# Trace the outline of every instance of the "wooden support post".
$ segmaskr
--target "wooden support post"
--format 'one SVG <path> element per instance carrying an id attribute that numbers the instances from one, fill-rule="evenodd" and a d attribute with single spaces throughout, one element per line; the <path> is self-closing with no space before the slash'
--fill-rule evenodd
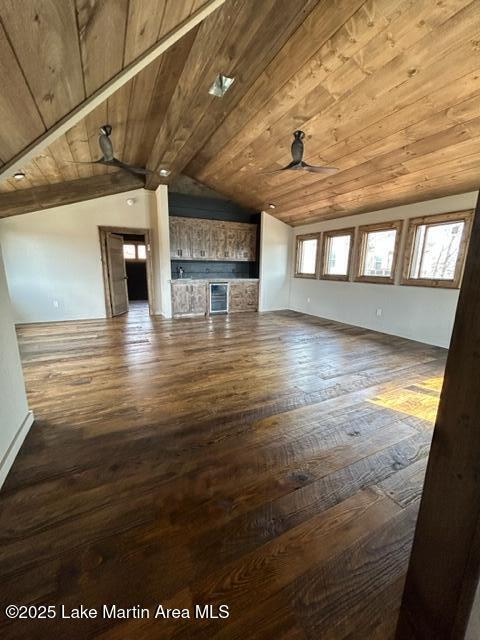
<path id="1" fill-rule="evenodd" d="M 459 640 L 464 639 L 480 574 L 480 197 L 477 206 L 448 359 L 426 476 L 397 630 L 396 640 Z"/>

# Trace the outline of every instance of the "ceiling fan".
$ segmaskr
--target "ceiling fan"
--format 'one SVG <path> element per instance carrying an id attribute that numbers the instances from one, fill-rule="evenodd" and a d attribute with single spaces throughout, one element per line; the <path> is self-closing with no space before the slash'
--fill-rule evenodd
<path id="1" fill-rule="evenodd" d="M 108 166 L 118 167 L 135 175 L 143 175 L 147 176 L 156 175 L 160 177 L 164 177 L 170 173 L 164 170 L 164 175 L 158 174 L 146 168 L 125 163 L 117 159 L 114 155 L 113 145 L 110 136 L 112 132 L 112 127 L 108 123 L 100 127 L 99 145 L 102 153 L 102 157 L 96 161 L 88 162 L 75 162 L 75 164 L 102 164 Z"/>
<path id="2" fill-rule="evenodd" d="M 304 147 L 303 139 L 305 138 L 305 133 L 300 130 L 296 130 L 293 134 L 294 140 L 291 146 L 292 161 L 286 166 L 280 169 L 268 172 L 266 173 L 275 173 L 287 170 L 301 170 L 313 173 L 332 174 L 338 172 L 338 168 L 311 165 L 303 161 Z"/>

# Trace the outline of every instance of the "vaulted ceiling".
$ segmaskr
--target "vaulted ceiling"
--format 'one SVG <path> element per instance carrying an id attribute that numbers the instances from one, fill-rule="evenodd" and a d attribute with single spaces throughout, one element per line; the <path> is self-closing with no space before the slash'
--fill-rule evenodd
<path id="1" fill-rule="evenodd" d="M 89 178 L 100 188 L 98 176 L 113 171 L 100 165 L 74 164 L 98 159 L 98 126 L 110 122 L 116 155 L 124 161 L 149 167 L 171 169 L 170 181 L 182 172 L 247 207 L 262 209 L 274 202 L 273 214 L 292 225 L 358 213 L 479 188 L 480 173 L 480 0 L 322 0 L 226 0 L 224 4 L 28 163 L 14 167 L 25 171 L 27 178 L 18 182 L 10 178 L 0 184 L 0 215 L 8 215 L 21 190 L 48 192 L 48 185 Z M 19 12 L 17 0 L 0 0 L 0 117 L 0 162 L 6 163 L 203 4 L 198 0 L 28 0 Z M 291 133 L 296 129 L 304 129 L 307 162 L 337 166 L 340 172 L 332 176 L 292 172 L 268 174 L 290 161 Z M 207 90 L 219 71 L 236 79 L 224 98 L 212 97 Z M 159 183 L 149 180 L 146 187 L 153 188 Z"/>

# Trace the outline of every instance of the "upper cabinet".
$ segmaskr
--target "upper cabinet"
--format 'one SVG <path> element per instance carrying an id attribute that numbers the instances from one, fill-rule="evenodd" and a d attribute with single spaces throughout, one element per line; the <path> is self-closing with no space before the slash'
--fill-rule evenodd
<path id="1" fill-rule="evenodd" d="M 170 218 L 170 252 L 171 258 L 182 259 L 192 259 L 192 225 L 190 219 L 174 218 Z"/>
<path id="2" fill-rule="evenodd" d="M 255 224 L 228 222 L 170 216 L 170 254 L 172 259 L 185 260 L 252 261 L 256 261 L 257 228 Z"/>

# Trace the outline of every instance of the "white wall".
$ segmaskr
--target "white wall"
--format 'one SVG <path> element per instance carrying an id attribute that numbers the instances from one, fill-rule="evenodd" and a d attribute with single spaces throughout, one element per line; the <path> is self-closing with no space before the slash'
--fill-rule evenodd
<path id="1" fill-rule="evenodd" d="M 262 211 L 261 218 L 260 264 L 260 278 L 259 311 L 266 311 L 289 309 L 290 271 L 291 253 L 292 247 L 293 229 L 281 221 Z"/>
<path id="2" fill-rule="evenodd" d="M 0 220 L 0 242 L 3 252 L 15 323 L 98 318 L 106 316 L 98 226 L 108 226 L 150 228 L 150 210 L 156 206 L 154 193 L 141 189 L 131 191 Z M 128 206 L 126 201 L 129 197 L 135 200 L 134 206 Z"/>
<path id="3" fill-rule="evenodd" d="M 293 265 L 290 264 L 291 283 L 290 290 L 290 308 L 298 311 L 419 341 L 444 347 L 449 345 L 458 298 L 458 290 L 428 288 L 424 287 L 329 281 L 293 278 Z M 474 208 L 477 200 L 477 191 L 383 210 L 295 228 L 295 235 L 374 223 L 381 221 L 401 219 Z M 406 233 L 404 225 L 401 249 L 402 254 Z M 401 259 L 397 271 L 397 284 L 400 277 Z M 381 316 L 377 316 L 377 309 L 381 309 Z"/>
<path id="4" fill-rule="evenodd" d="M 155 192 L 156 202 L 156 207 L 151 208 L 152 243 L 154 247 L 154 270 L 157 275 L 155 282 L 155 300 L 154 313 L 161 315 L 166 318 L 172 318 L 171 289 L 171 271 L 170 248 L 169 214 L 168 189 L 166 185 L 160 185 Z"/>
<path id="5" fill-rule="evenodd" d="M 18 348 L 1 252 L 0 249 L 0 488 L 33 421 L 33 416 L 28 407 Z"/>

